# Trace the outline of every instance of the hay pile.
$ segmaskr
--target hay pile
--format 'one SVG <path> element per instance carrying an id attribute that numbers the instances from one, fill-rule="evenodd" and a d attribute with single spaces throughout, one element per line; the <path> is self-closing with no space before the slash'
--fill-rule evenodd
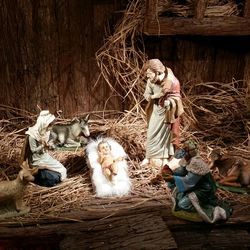
<path id="1" fill-rule="evenodd" d="M 29 185 L 25 198 L 26 202 L 31 206 L 32 210 L 29 214 L 19 219 L 22 222 L 27 222 L 39 219 L 60 217 L 62 213 L 83 209 L 87 201 L 91 202 L 91 200 L 98 202 L 95 198 L 90 178 L 90 173 L 86 163 L 85 152 L 83 148 L 76 151 L 50 151 L 52 155 L 65 165 L 68 171 L 68 179 L 60 185 L 50 188 L 41 187 L 33 184 Z M 98 119 L 90 121 L 90 130 L 92 135 L 111 136 L 121 143 L 129 156 L 129 174 L 133 184 L 133 190 L 130 196 L 138 196 L 148 198 L 160 199 L 164 196 L 169 195 L 167 188 L 163 183 L 159 186 L 153 186 L 149 184 L 150 180 L 159 170 L 152 171 L 148 168 L 140 169 L 139 164 L 144 155 L 144 148 L 146 125 L 143 118 L 131 113 L 123 114 L 122 118 L 114 119 Z M 9 121 L 6 119 L 0 121 L 1 131 L 0 135 L 1 161 L 0 180 L 10 180 L 15 178 L 19 170 L 19 161 L 24 140 L 24 133 L 31 118 L 30 116 L 25 117 L 17 116 L 16 123 L 16 129 L 12 121 L 11 132 L 9 127 L 5 125 Z M 7 115 L 15 113 L 11 110 L 5 107 Z M 18 124 L 25 124 L 25 128 L 20 129 Z M 95 117 L 94 113 L 91 117 Z M 13 221 L 17 220 L 13 217 Z"/>
<path id="2" fill-rule="evenodd" d="M 25 198 L 26 202 L 33 208 L 28 215 L 19 218 L 20 222 L 27 222 L 47 218 L 60 218 L 63 213 L 86 209 L 85 205 L 88 201 L 94 203 L 99 201 L 95 198 L 91 183 L 89 170 L 86 163 L 84 148 L 77 151 L 59 151 L 51 152 L 51 154 L 64 164 L 68 170 L 69 178 L 64 182 L 56 187 L 50 188 L 41 187 L 31 184 L 28 188 Z M 150 180 L 158 173 L 159 169 L 152 169 L 148 167 L 140 167 L 139 163 L 143 159 L 145 151 L 146 129 L 146 123 L 143 116 L 132 112 L 127 112 L 115 119 L 94 119 L 90 121 L 90 131 L 94 135 L 110 136 L 120 142 L 129 156 L 129 174 L 133 184 L 133 189 L 130 197 L 142 197 L 152 199 L 157 199 L 170 202 L 170 195 L 169 191 L 164 183 L 157 185 L 151 185 Z M 16 121 L 16 129 L 14 129 L 14 124 L 12 121 L 12 132 L 4 124 L 8 123 L 8 119 L 0 120 L 1 130 L 0 136 L 1 162 L 0 180 L 14 179 L 19 169 L 19 159 L 24 139 L 24 129 L 20 129 L 20 124 L 28 124 L 31 119 L 31 116 L 18 118 Z M 203 136 L 208 132 L 200 130 L 196 120 L 199 114 L 192 103 L 193 94 L 191 99 L 185 95 L 185 108 L 187 112 L 183 118 L 184 124 L 182 124 L 182 138 L 192 138 L 200 142 L 203 157 L 207 160 L 208 152 L 207 145 L 213 146 L 218 141 L 209 141 L 203 142 Z M 250 201 L 249 196 L 230 193 L 219 189 L 218 194 L 222 199 L 226 199 L 230 201 L 234 204 L 242 204 L 242 209 L 247 208 Z M 244 143 L 238 145 L 234 150 L 240 153 L 245 152 Z M 238 139 L 243 132 L 239 130 L 236 134 Z M 225 134 L 227 129 L 230 131 L 229 127 L 221 127 Z M 206 98 L 206 106 L 209 102 Z M 213 101 L 212 97 L 210 105 Z M 12 112 L 6 109 L 7 112 Z"/>
<path id="3" fill-rule="evenodd" d="M 134 1 L 131 1 L 126 10 L 122 19 L 116 26 L 113 34 L 107 34 L 107 39 L 105 43 L 96 53 L 96 60 L 101 72 L 101 75 L 109 85 L 121 98 L 126 99 L 132 104 L 129 109 L 135 109 L 140 112 L 141 105 L 140 107 L 141 94 L 144 88 L 142 68 L 147 58 L 144 52 L 144 45 L 142 37 L 143 22 L 145 17 L 145 10 L 146 8 L 144 0 L 138 0 Z M 134 106 L 135 103 L 139 105 Z"/>

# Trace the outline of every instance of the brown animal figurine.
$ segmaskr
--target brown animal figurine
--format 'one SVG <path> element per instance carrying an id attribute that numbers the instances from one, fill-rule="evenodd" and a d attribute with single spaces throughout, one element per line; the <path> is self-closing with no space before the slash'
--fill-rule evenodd
<path id="1" fill-rule="evenodd" d="M 209 156 L 210 164 L 210 168 L 213 174 L 215 180 L 222 185 L 238 187 L 250 185 L 250 161 L 242 158 L 238 156 L 234 156 L 227 153 L 223 153 L 221 149 L 213 149 Z"/>
<path id="2" fill-rule="evenodd" d="M 38 169 L 30 169 L 27 161 L 24 161 L 21 165 L 22 170 L 20 170 L 16 179 L 9 181 L 1 181 L 0 184 L 0 201 L 1 207 L 5 210 L 8 206 L 12 208 L 10 209 L 15 209 L 16 212 L 29 212 L 30 208 L 25 206 L 23 203 L 23 198 L 25 190 L 29 182 L 31 182 L 35 179 L 33 175 L 34 175 L 37 170 Z"/>

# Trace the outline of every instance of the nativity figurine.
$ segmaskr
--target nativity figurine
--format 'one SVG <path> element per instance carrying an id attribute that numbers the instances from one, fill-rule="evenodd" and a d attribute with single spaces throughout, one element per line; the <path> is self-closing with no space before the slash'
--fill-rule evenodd
<path id="1" fill-rule="evenodd" d="M 124 160 L 124 157 L 119 157 L 115 159 L 112 155 L 111 151 L 111 147 L 109 143 L 106 141 L 101 141 L 98 145 L 97 147 L 99 156 L 98 160 L 101 165 L 103 173 L 108 180 L 111 181 L 112 181 L 112 176 L 113 176 L 117 175 L 118 171 L 118 162 Z"/>
<path id="2" fill-rule="evenodd" d="M 220 184 L 225 186 L 238 187 L 246 187 L 250 185 L 250 161 L 239 156 L 235 156 L 231 154 L 225 152 L 224 153 L 222 149 L 217 148 L 212 150 L 209 156 L 210 166 L 210 168 L 214 176 L 214 179 Z"/>
<path id="3" fill-rule="evenodd" d="M 173 214 L 188 220 L 204 221 L 208 223 L 214 223 L 220 220 L 227 220 L 232 212 L 232 210 L 228 204 L 217 199 L 216 192 L 216 185 L 209 168 L 208 164 L 199 156 L 198 147 L 197 142 L 190 140 L 184 142 L 184 149 L 186 153 L 181 167 L 176 169 L 173 173 L 169 172 L 163 178 L 168 182 L 172 183 L 173 186 L 172 199 L 174 203 Z"/>
<path id="4" fill-rule="evenodd" d="M 34 174 L 38 171 L 34 167 L 33 169 L 29 168 L 29 165 L 27 161 L 24 161 L 21 165 L 21 169 L 18 174 L 16 178 L 16 179 L 8 181 L 1 181 L 0 184 L 0 218 L 4 218 L 9 217 L 21 215 L 29 212 L 30 211 L 30 207 L 26 206 L 24 203 L 23 199 L 27 185 L 35 180 Z"/>
<path id="5" fill-rule="evenodd" d="M 121 145 L 117 141 L 112 138 L 107 137 L 105 138 L 100 137 L 96 139 L 92 139 L 88 144 L 86 148 L 87 156 L 87 160 L 90 170 L 92 185 L 97 197 L 119 196 L 120 197 L 129 194 L 132 186 L 128 173 L 127 155 L 125 151 Z"/>
<path id="6" fill-rule="evenodd" d="M 162 62 L 158 59 L 152 59 L 147 61 L 144 67 L 146 72 L 147 82 L 143 97 L 148 101 L 146 108 L 146 113 L 148 125 L 147 131 L 146 150 L 146 155 L 141 164 L 142 166 L 148 164 L 162 166 L 166 164 L 171 157 L 173 157 L 175 150 L 179 148 L 179 123 L 180 123 L 179 119 L 184 111 L 180 93 L 180 84 L 170 68 L 164 66 Z"/>

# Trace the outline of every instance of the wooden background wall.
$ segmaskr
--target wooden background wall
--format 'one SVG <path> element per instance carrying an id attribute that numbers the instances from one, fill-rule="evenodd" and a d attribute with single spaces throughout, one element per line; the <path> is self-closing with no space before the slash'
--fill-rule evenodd
<path id="1" fill-rule="evenodd" d="M 236 80 L 244 80 L 244 86 L 248 83 L 250 87 L 250 69 L 249 65 L 250 55 L 250 36 L 240 37 L 212 37 L 206 36 L 202 37 L 194 36 L 183 36 L 169 37 L 163 36 L 165 37 L 145 38 L 146 43 L 147 53 L 150 58 L 160 58 L 170 67 L 171 67 L 176 75 L 182 83 L 190 82 L 190 84 L 194 84 L 202 82 L 216 82 L 227 83 Z"/>
<path id="2" fill-rule="evenodd" d="M 80 113 L 92 111 L 101 111 L 105 109 L 124 110 L 125 106 L 121 99 L 115 96 L 105 82 L 101 79 L 97 82 L 99 73 L 95 58 L 95 53 L 104 42 L 104 35 L 107 28 L 107 19 L 113 26 L 119 16 L 118 11 L 124 9 L 127 1 L 119 0 L 12 0 L 2 0 L 0 6 L 0 53 L 1 57 L 0 64 L 0 83 L 1 87 L 0 104 L 11 106 L 37 113 L 37 105 L 44 109 L 48 108 L 53 112 L 62 109 L 64 117 L 72 117 Z M 229 82 L 233 80 L 246 80 L 250 86 L 250 37 L 216 37 L 168 36 L 154 37 L 144 35 L 145 48 L 149 58 L 160 58 L 169 66 L 173 68 L 174 72 L 182 83 L 188 82 L 192 84 L 211 81 L 224 82 Z"/>
<path id="3" fill-rule="evenodd" d="M 48 108 L 53 112 L 60 109 L 66 117 L 93 110 L 114 109 L 122 110 L 121 100 L 113 97 L 106 103 L 107 97 L 113 95 L 109 87 L 102 81 L 97 82 L 99 74 L 95 58 L 95 53 L 103 43 L 105 30 L 108 18 L 112 24 L 113 13 L 122 6 L 113 0 L 96 1 L 90 0 L 10 0 L 2 0 L 0 7 L 0 35 L 0 80 L 1 88 L 0 103 L 37 113 L 37 105 L 44 109 Z"/>

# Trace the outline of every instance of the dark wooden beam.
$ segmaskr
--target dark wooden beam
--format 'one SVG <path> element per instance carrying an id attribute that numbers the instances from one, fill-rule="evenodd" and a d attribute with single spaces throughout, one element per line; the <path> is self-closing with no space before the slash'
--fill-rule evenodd
<path id="1" fill-rule="evenodd" d="M 250 18 L 250 0 L 245 0 L 244 11 L 244 17 Z"/>
<path id="2" fill-rule="evenodd" d="M 196 0 L 195 3 L 195 18 L 200 19 L 204 18 L 205 13 L 207 5 L 207 2 L 209 1 L 205 0 Z"/>
<path id="3" fill-rule="evenodd" d="M 157 19 L 158 15 L 157 8 L 157 2 L 154 0 L 147 0 L 146 5 L 146 11 L 144 21 L 144 27 L 148 26 L 148 24 L 152 21 L 158 20 Z"/>
<path id="4" fill-rule="evenodd" d="M 157 18 L 158 14 L 157 7 L 158 1 L 152 0 L 147 0 L 146 7 L 146 16 L 147 16 L 146 20 L 153 20 Z"/>
<path id="5" fill-rule="evenodd" d="M 228 17 L 216 17 L 204 18 L 201 20 L 194 18 L 181 18 L 183 17 L 173 18 L 161 17 L 156 20 L 149 20 L 144 26 L 144 33 L 148 35 L 191 35 L 214 36 L 241 36 L 250 35 L 250 18 L 239 17 L 233 16 Z"/>

